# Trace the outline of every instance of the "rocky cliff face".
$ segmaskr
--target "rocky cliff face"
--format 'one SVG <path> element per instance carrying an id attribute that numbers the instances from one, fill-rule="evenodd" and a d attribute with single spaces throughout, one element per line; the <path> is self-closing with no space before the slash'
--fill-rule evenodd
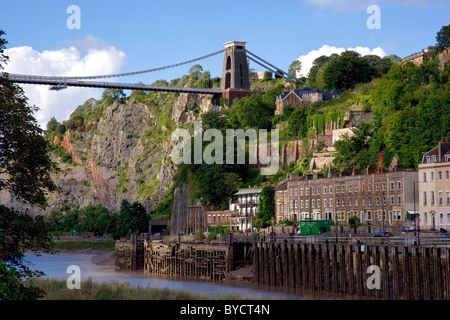
<path id="1" fill-rule="evenodd" d="M 121 202 L 124 198 L 131 202 L 138 201 L 148 210 L 152 210 L 164 196 L 172 183 L 172 179 L 176 169 L 170 158 L 172 146 L 170 133 L 177 125 L 191 122 L 202 113 L 214 108 L 210 97 L 200 95 L 180 94 L 171 107 L 171 128 L 161 121 L 159 113 L 152 107 L 129 98 L 125 103 L 115 102 L 104 110 L 102 118 L 88 124 L 81 130 L 69 131 L 61 138 L 54 138 L 51 142 L 66 149 L 72 157 L 73 163 L 65 163 L 55 157 L 59 170 L 51 176 L 60 190 L 48 196 L 49 209 L 28 208 L 32 212 L 46 215 L 66 204 L 69 208 L 101 204 L 111 210 L 119 210 Z M 8 192 L 2 191 L 0 195 L 0 203 L 15 207 L 21 207 Z M 157 99 L 164 100 L 164 94 L 160 94 Z"/>

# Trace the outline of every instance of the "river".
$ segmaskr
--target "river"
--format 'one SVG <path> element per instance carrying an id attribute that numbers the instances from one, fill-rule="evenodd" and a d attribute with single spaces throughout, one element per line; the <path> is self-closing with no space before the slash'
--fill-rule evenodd
<path id="1" fill-rule="evenodd" d="M 238 295 L 242 298 L 262 300 L 325 300 L 352 299 L 350 296 L 346 296 L 323 293 L 295 289 L 280 288 L 265 286 L 260 286 L 247 282 L 218 282 L 182 279 L 171 279 L 162 277 L 145 275 L 144 272 L 116 271 L 112 265 L 100 265 L 96 264 L 91 261 L 97 254 L 73 253 L 43 254 L 38 256 L 35 254 L 29 253 L 25 255 L 25 260 L 28 261 L 31 269 L 36 270 L 43 271 L 46 278 L 54 278 L 62 280 L 66 280 L 72 273 L 67 273 L 68 267 L 72 265 L 77 265 L 81 271 L 81 281 L 86 281 L 90 278 L 94 282 L 127 282 L 132 286 L 149 287 L 156 288 L 183 291 L 202 294 L 212 297 L 217 294 L 231 295 Z"/>

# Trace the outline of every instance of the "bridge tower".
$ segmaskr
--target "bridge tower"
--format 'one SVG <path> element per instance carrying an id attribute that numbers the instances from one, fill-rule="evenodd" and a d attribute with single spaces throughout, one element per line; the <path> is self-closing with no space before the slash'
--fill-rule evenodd
<path id="1" fill-rule="evenodd" d="M 224 43 L 225 49 L 222 77 L 221 86 L 222 92 L 222 96 L 227 98 L 231 101 L 235 98 L 240 98 L 251 94 L 250 87 L 248 62 L 245 47 L 246 42 L 234 41 Z"/>

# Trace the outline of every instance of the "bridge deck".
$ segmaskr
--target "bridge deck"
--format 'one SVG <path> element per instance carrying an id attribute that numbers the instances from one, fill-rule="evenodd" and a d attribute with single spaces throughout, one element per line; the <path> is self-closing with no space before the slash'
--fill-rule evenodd
<path id="1" fill-rule="evenodd" d="M 132 84 L 96 81 L 87 81 L 71 80 L 70 77 L 60 77 L 38 76 L 34 76 L 11 74 L 3 74 L 9 77 L 9 81 L 16 83 L 29 84 L 50 85 L 60 89 L 67 87 L 81 87 L 102 88 L 106 88 L 128 90 L 157 91 L 187 93 L 208 94 L 219 94 L 223 91 L 219 89 L 205 88 L 179 87 L 165 86 L 156 86 L 141 84 Z"/>

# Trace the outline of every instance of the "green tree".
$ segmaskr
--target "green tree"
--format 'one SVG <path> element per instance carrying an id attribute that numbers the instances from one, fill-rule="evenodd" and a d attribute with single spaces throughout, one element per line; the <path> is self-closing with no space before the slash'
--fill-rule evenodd
<path id="1" fill-rule="evenodd" d="M 47 135 L 50 134 L 56 130 L 58 124 L 59 124 L 55 117 L 52 117 L 49 121 L 46 126 L 46 133 Z"/>
<path id="2" fill-rule="evenodd" d="M 39 128 L 32 114 L 38 109 L 28 105 L 26 96 L 20 87 L 10 82 L 6 76 L 0 76 L 0 191 L 5 190 L 13 194 L 21 202 L 42 207 L 46 206 L 45 193 L 54 191 L 56 187 L 50 177 L 50 173 L 54 166 L 48 154 L 48 146 L 43 134 L 43 130 Z M 43 291 L 30 285 L 26 285 L 26 281 L 43 273 L 31 270 L 23 261 L 24 253 L 28 250 L 36 252 L 51 250 L 53 242 L 48 234 L 48 227 L 42 216 L 32 217 L 28 214 L 16 211 L 0 204 L 0 299 L 36 299 L 43 296 Z M 8 60 L 4 52 L 7 42 L 3 37 L 5 33 L 0 29 L 0 71 Z"/>
<path id="3" fill-rule="evenodd" d="M 446 26 L 444 26 L 437 32 L 436 37 L 436 47 L 437 45 L 439 51 L 441 52 L 445 48 L 450 46 L 450 24 Z"/>
<path id="4" fill-rule="evenodd" d="M 303 137 L 306 135 L 307 129 L 307 116 L 305 108 L 295 108 L 290 115 L 288 119 L 289 133 L 292 136 L 296 136 Z"/>
<path id="5" fill-rule="evenodd" d="M 300 60 L 294 60 L 290 65 L 288 69 L 288 81 L 293 83 L 297 83 L 299 78 L 302 67 L 302 64 Z"/>
<path id="6" fill-rule="evenodd" d="M 371 143 L 375 130 L 374 124 L 372 122 L 364 121 L 352 130 L 354 134 L 350 135 L 345 134 L 339 141 L 336 141 L 334 145 L 338 154 L 332 163 L 339 169 L 342 170 L 352 171 L 353 167 L 366 168 L 369 164 L 374 162 L 376 160 L 370 158 L 370 149 Z"/>
<path id="7" fill-rule="evenodd" d="M 144 207 L 140 203 L 136 202 L 130 204 L 129 201 L 124 199 L 121 203 L 120 211 L 116 221 L 117 225 L 117 231 L 123 236 L 129 237 L 131 233 L 135 233 L 139 234 L 148 231 L 149 224 L 149 218 Z"/>
<path id="8" fill-rule="evenodd" d="M 359 83 L 369 82 L 374 76 L 374 72 L 371 68 L 368 62 L 362 59 L 359 53 L 352 51 L 345 51 L 338 57 L 330 60 L 323 68 L 323 75 L 326 89 L 330 90 L 334 88 L 340 91 L 349 90 Z"/>
<path id="9" fill-rule="evenodd" d="M 264 186 L 261 191 L 258 208 L 257 215 L 256 213 L 257 218 L 255 221 L 254 226 L 258 228 L 262 228 L 266 227 L 270 225 L 275 215 L 274 206 L 275 206 L 274 197 L 274 190 L 269 186 Z"/>
<path id="10" fill-rule="evenodd" d="M 267 101 L 268 97 L 264 97 L 260 94 L 252 94 L 251 96 L 240 99 L 233 103 L 232 108 L 229 114 L 229 123 L 232 128 L 241 128 L 245 130 L 250 128 L 259 129 L 271 129 L 273 116 L 275 109 L 275 104 L 270 101 Z"/>

